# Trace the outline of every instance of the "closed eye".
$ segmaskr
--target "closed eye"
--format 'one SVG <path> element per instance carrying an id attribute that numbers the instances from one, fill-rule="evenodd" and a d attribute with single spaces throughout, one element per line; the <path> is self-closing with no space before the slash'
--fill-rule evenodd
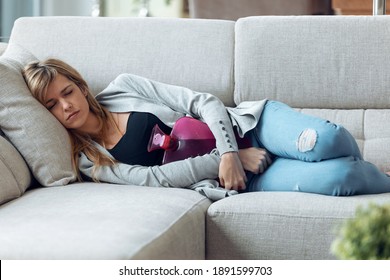
<path id="1" fill-rule="evenodd" d="M 48 103 L 50 104 L 46 104 L 46 107 L 49 111 L 53 109 L 57 103 L 53 101 L 51 102 Z"/>
<path id="2" fill-rule="evenodd" d="M 64 95 L 65 96 L 67 96 L 73 93 L 73 89 L 70 90 L 65 92 Z"/>

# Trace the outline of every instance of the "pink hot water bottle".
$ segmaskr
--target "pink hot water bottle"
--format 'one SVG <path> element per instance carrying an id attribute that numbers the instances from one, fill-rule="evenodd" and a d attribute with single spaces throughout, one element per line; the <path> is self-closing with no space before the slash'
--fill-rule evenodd
<path id="1" fill-rule="evenodd" d="M 157 124 L 153 129 L 151 137 L 148 144 L 148 152 L 158 149 L 162 149 L 165 150 L 163 160 L 163 164 L 188 158 L 203 155 L 211 152 L 216 146 L 216 141 L 211 131 L 207 125 L 201 121 L 190 117 L 184 117 L 177 120 L 170 134 L 171 135 L 164 134 Z"/>

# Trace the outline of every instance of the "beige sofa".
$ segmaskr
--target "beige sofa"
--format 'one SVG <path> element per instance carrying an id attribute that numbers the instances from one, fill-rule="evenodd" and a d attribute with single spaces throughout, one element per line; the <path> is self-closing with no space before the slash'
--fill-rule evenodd
<path id="1" fill-rule="evenodd" d="M 127 72 L 217 95 L 230 107 L 242 101 L 268 98 L 279 100 L 307 113 L 317 115 L 342 124 L 354 135 L 365 158 L 384 170 L 390 167 L 390 97 L 390 51 L 390 19 L 386 17 L 253 17 L 230 21 L 181 19 L 92 18 L 72 17 L 23 18 L 16 21 L 7 50 L 0 58 L 0 126 L 5 135 L 0 138 L 0 259 L 333 259 L 329 247 L 334 239 L 336 226 L 346 219 L 353 217 L 356 206 L 371 203 L 390 203 L 390 194 L 336 197 L 294 192 L 264 192 L 240 194 L 213 203 L 197 192 L 185 189 L 171 189 L 92 183 L 74 183 L 70 165 L 66 133 L 50 114 L 30 97 L 20 75 L 21 64 L 35 58 L 57 57 L 65 60 L 80 70 L 96 94 L 120 73 Z"/>

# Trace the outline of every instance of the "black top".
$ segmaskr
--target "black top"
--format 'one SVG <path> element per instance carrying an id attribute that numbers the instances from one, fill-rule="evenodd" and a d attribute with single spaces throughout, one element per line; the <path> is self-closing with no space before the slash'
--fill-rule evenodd
<path id="1" fill-rule="evenodd" d="M 149 152 L 147 150 L 148 143 L 152 132 L 153 127 L 157 124 L 164 133 L 170 134 L 171 128 L 167 126 L 158 118 L 152 114 L 141 112 L 132 112 L 128 119 L 126 132 L 117 144 L 112 149 L 108 149 L 109 153 L 117 160 L 120 162 L 131 165 L 137 165 L 148 166 L 161 165 L 164 153 L 164 150 L 160 149 Z"/>

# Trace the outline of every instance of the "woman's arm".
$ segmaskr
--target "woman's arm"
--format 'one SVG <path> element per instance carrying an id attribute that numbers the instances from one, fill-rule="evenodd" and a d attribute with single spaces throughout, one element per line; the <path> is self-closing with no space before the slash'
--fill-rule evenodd
<path id="1" fill-rule="evenodd" d="M 215 152 L 202 156 L 174 162 L 160 166 L 147 167 L 136 165 L 129 165 L 121 163 L 99 167 L 94 175 L 97 180 L 104 182 L 120 184 L 129 184 L 156 187 L 164 187 L 183 188 L 188 187 L 204 179 L 214 179 L 218 177 L 218 171 L 220 158 Z M 92 179 L 94 164 L 83 154 L 81 154 L 79 165 L 80 172 Z"/>

